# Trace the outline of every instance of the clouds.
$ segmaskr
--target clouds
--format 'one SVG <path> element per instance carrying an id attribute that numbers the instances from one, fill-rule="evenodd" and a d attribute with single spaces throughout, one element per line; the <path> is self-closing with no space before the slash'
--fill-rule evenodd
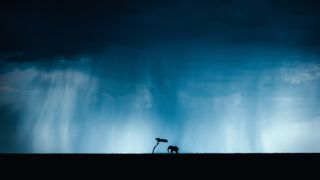
<path id="1" fill-rule="evenodd" d="M 281 123 L 273 124 L 263 130 L 261 139 L 263 148 L 263 152 L 319 152 L 320 148 L 319 144 L 317 143 L 320 139 L 319 135 L 315 133 L 320 126 L 318 117 L 314 120 L 302 121 L 297 122 Z"/>
<path id="2" fill-rule="evenodd" d="M 33 93 L 37 93 L 37 91 L 31 90 L 24 90 L 20 89 L 7 86 L 4 86 L 0 87 L 1 94 L 2 93 L 13 93 L 26 92 Z"/>
<path id="3" fill-rule="evenodd" d="M 184 127 L 185 128 L 183 137 L 181 141 L 186 151 L 191 152 L 193 148 L 200 152 L 295 152 L 313 152 L 318 151 L 317 140 L 320 136 L 312 129 L 318 127 L 318 119 L 317 100 L 319 97 L 319 91 L 318 66 L 316 61 L 291 61 L 280 59 L 281 63 L 275 63 L 270 66 L 260 69 L 256 66 L 252 66 L 257 70 L 253 71 L 244 64 L 238 74 L 232 75 L 225 73 L 224 80 L 222 84 L 218 78 L 211 77 L 210 81 L 204 79 L 196 81 L 189 80 L 185 86 L 180 87 L 180 91 L 178 95 L 181 105 L 184 109 L 187 115 Z M 212 73 L 212 77 L 220 73 Z M 226 78 L 230 75 L 230 79 Z M 194 132 L 191 134 L 187 132 Z"/>
<path id="4" fill-rule="evenodd" d="M 184 76 L 178 76 L 170 80 L 161 78 L 149 73 L 149 78 L 125 79 L 108 76 L 108 71 L 102 76 L 91 69 L 75 66 L 65 68 L 53 67 L 48 70 L 35 66 L 28 68 L 15 68 L 1 74 L 0 80 L 2 107 L 12 107 L 7 104 L 15 104 L 16 108 L 23 116 L 17 118 L 17 142 L 30 141 L 30 145 L 23 145 L 33 152 L 106 152 L 110 153 L 119 152 L 149 152 L 152 148 L 154 137 L 161 135 L 167 137 L 172 143 L 182 147 L 184 152 L 272 152 L 315 151 L 319 148 L 313 145 L 319 136 L 313 128 L 317 126 L 319 114 L 316 107 L 319 97 L 319 89 L 312 83 L 318 81 L 318 63 L 292 62 L 282 60 L 283 63 L 271 63 L 268 67 L 254 66 L 255 62 L 239 65 L 237 70 L 230 69 L 227 64 L 218 66 L 226 68 L 218 70 L 214 67 L 218 62 L 198 64 L 196 69 L 191 69 L 183 71 Z M 299 79 L 299 83 L 292 81 L 289 77 Z M 289 135 L 284 132 L 286 128 L 293 133 Z M 286 83 L 291 83 L 292 87 L 288 88 Z M 169 69 L 165 69 L 160 73 L 164 73 Z"/>
<path id="5" fill-rule="evenodd" d="M 283 69 L 283 80 L 288 82 L 294 85 L 298 85 L 307 83 L 318 82 L 319 79 L 320 81 L 320 65 L 318 64 L 308 64 L 306 65 Z"/>
<path id="6" fill-rule="evenodd" d="M 11 134 L 17 135 L 17 142 L 29 141 L 30 143 L 22 147 L 24 151 L 39 152 L 114 152 L 148 152 L 148 145 L 144 143 L 143 139 L 148 139 L 151 143 L 155 134 L 151 131 L 154 121 L 150 112 L 153 105 L 153 96 L 150 88 L 150 83 L 131 84 L 124 95 L 108 94 L 108 90 L 112 89 L 111 93 L 116 92 L 119 84 L 123 83 L 120 81 L 104 84 L 103 78 L 99 79 L 83 70 L 72 68 L 65 69 L 57 68 L 47 71 L 37 67 L 25 69 L 16 68 L 0 76 L 1 82 L 0 86 L 1 96 L 1 107 L 6 107 L 11 109 L 14 105 L 21 115 L 14 121 L 17 121 L 17 130 L 4 135 L 4 138 Z M 9 113 L 8 109 L 2 113 Z M 107 85 L 110 89 L 104 89 Z M 7 125 L 1 128 L 9 128 Z M 150 135 L 146 135 L 147 131 Z"/>
<path id="7" fill-rule="evenodd" d="M 132 93 L 124 95 L 116 96 L 111 95 L 106 92 L 104 92 L 101 94 L 105 99 L 107 102 L 108 103 L 122 105 L 120 104 L 125 104 L 131 108 L 140 109 L 151 108 L 153 103 L 153 96 L 148 86 L 149 85 L 144 84 L 142 85 L 137 85 L 137 87 L 132 89 L 134 89 L 134 91 Z"/>
<path id="8" fill-rule="evenodd" d="M 33 152 L 151 152 L 155 137 L 165 137 L 178 146 L 185 152 L 263 152 L 304 150 L 301 145 L 316 151 L 318 146 L 310 146 L 320 137 L 312 128 L 317 126 L 320 75 L 319 58 L 319 13 L 318 2 L 313 0 L 301 1 L 246 0 L 242 1 L 195 1 L 191 0 L 163 1 L 151 1 L 147 2 L 121 0 L 102 2 L 72 2 L 30 1 L 26 4 L 14 1 L 0 3 L 0 18 L 2 25 L 0 31 L 0 110 L 5 120 L 0 129 L 11 129 L 3 133 L 0 143 L 17 140 L 19 148 Z M 283 132 L 287 126 L 293 133 L 289 135 Z M 11 125 L 10 118 L 16 118 Z M 18 113 L 22 116 L 13 116 Z"/>
<path id="9" fill-rule="evenodd" d="M 15 57 L 3 57 L 6 61 L 13 62 L 46 61 L 57 61 L 57 57 L 65 57 L 69 58 L 84 53 L 102 53 L 109 47 L 116 45 L 132 47 L 141 46 L 147 46 L 175 41 L 193 44 L 195 42 L 214 44 L 260 44 L 272 46 L 310 48 L 319 49 L 319 38 L 318 34 L 319 28 L 317 21 L 320 15 L 317 10 L 320 3 L 312 0 L 302 2 L 296 1 L 285 1 L 279 2 L 271 0 L 265 0 L 253 1 L 249 0 L 243 1 L 187 1 L 162 2 L 154 1 L 147 2 L 120 0 L 122 1 L 94 2 L 53 2 L 45 1 L 41 2 L 33 1 L 27 3 L 19 2 L 17 6 L 15 1 L 1 2 L 1 19 L 3 23 L 0 33 L 1 40 L 0 50 L 7 55 L 18 52 L 22 54 Z"/>
<path id="10" fill-rule="evenodd" d="M 92 98 L 95 88 L 95 79 L 81 72 L 73 70 L 69 70 L 65 71 L 61 70 L 45 71 L 35 68 L 31 68 L 24 70 L 18 68 L 1 76 L 1 105 L 7 107 L 16 107 L 22 117 L 16 120 L 19 121 L 18 132 L 14 132 L 20 139 L 15 140 L 18 142 L 27 140 L 31 143 L 26 148 L 30 149 L 34 152 L 71 152 L 74 134 L 76 128 L 75 124 L 71 125 L 77 117 L 76 112 L 82 108 L 88 109 L 90 105 L 87 100 Z"/>
<path id="11" fill-rule="evenodd" d="M 7 104 L 19 106 L 21 102 L 24 99 L 31 96 L 37 95 L 39 92 L 37 88 L 31 85 L 31 83 L 36 76 L 38 75 L 36 71 L 34 69 L 22 70 L 17 68 L 7 73 L 0 75 L 0 92 L 1 96 L 0 101 L 0 106 L 7 105 L 9 105 Z"/>

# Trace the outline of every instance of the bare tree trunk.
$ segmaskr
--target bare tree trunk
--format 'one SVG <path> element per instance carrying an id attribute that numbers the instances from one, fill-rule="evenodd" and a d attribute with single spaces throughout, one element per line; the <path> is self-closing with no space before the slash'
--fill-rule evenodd
<path id="1" fill-rule="evenodd" d="M 155 149 L 159 144 L 159 142 L 157 142 L 157 143 L 154 147 L 152 153 L 154 154 Z"/>

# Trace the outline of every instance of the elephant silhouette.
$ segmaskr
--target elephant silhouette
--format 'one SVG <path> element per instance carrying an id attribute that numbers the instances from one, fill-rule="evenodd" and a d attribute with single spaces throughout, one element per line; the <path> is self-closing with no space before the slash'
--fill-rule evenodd
<path id="1" fill-rule="evenodd" d="M 178 153 L 179 149 L 177 146 L 174 146 L 170 145 L 170 147 L 169 145 L 167 149 L 168 153 L 174 153 L 178 154 L 179 152 Z"/>

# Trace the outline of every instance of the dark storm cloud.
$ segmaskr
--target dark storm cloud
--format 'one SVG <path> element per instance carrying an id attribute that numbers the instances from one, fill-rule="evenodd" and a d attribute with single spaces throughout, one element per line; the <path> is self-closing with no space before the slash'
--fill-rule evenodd
<path id="1" fill-rule="evenodd" d="M 284 46 L 300 46 L 308 48 L 318 48 L 320 39 L 318 33 L 320 29 L 319 20 L 318 1 L 313 0 L 301 1 L 296 0 L 288 1 L 262 0 L 258 1 L 248 0 L 238 1 L 234 0 L 222 1 L 181 1 L 131 1 L 127 0 L 109 1 L 1 1 L 0 18 L 2 22 L 0 32 L 0 51 L 9 54 L 16 54 L 20 52 L 20 56 L 2 57 L 2 60 L 19 62 L 30 61 L 38 61 L 52 59 L 59 57 L 68 57 L 85 53 L 103 52 L 107 48 L 115 44 L 126 46 L 136 46 L 150 44 L 155 44 L 165 41 L 179 40 L 202 41 L 209 43 L 246 43 L 273 44 Z"/>

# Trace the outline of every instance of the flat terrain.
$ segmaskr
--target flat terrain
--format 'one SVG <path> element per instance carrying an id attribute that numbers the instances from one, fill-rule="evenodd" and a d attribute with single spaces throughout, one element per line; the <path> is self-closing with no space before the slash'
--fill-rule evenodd
<path id="1" fill-rule="evenodd" d="M 139 176 L 152 173 L 156 177 L 162 176 L 166 177 L 173 173 L 183 176 L 189 173 L 193 173 L 200 175 L 197 171 L 206 174 L 212 177 L 225 176 L 223 177 L 245 175 L 245 177 L 249 174 L 254 176 L 257 174 L 264 176 L 270 176 L 271 172 L 275 173 L 290 174 L 300 172 L 303 167 L 309 171 L 303 175 L 306 175 L 318 172 L 318 165 L 320 161 L 320 154 L 314 153 L 301 153 L 297 154 L 291 153 L 276 153 L 274 154 L 0 154 L 0 162 L 5 168 L 2 172 L 10 172 L 5 169 L 12 170 L 23 169 L 21 170 L 29 169 L 27 172 L 32 175 L 42 172 L 52 175 L 57 173 L 80 174 L 85 173 L 91 175 L 108 176 L 115 173 L 118 176 L 132 176 L 132 173 Z"/>

